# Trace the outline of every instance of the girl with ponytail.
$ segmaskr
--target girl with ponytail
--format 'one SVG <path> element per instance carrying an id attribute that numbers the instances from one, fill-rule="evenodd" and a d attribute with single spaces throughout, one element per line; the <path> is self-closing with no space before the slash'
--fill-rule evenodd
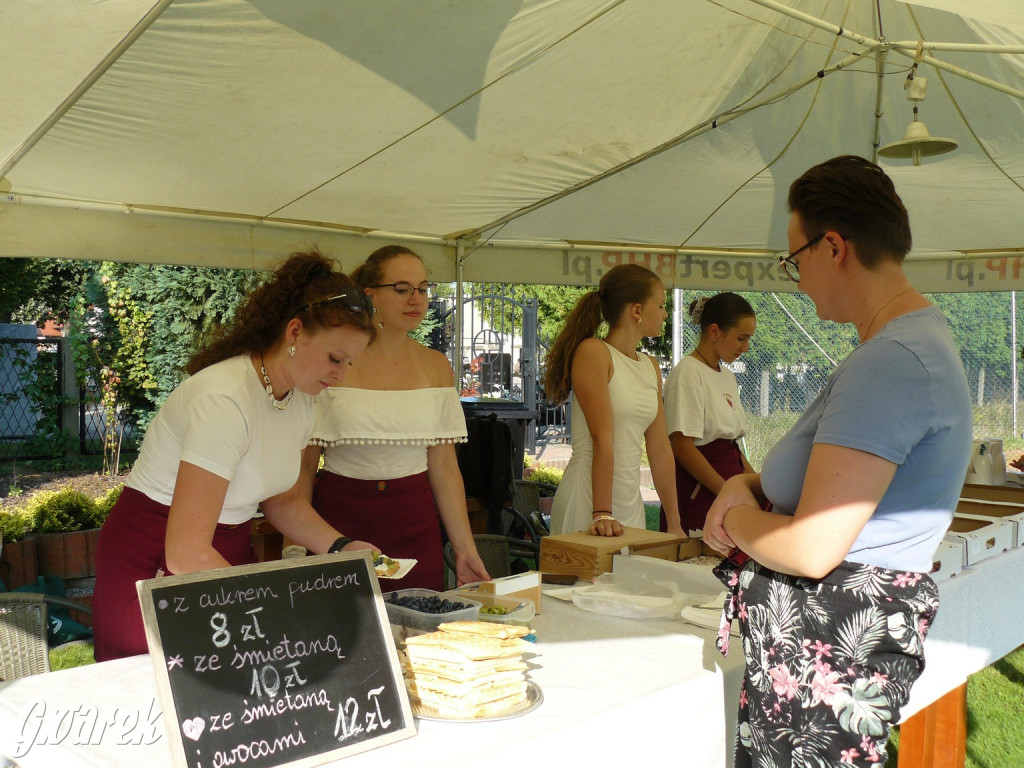
<path id="1" fill-rule="evenodd" d="M 654 482 L 667 514 L 668 530 L 681 534 L 675 495 L 673 460 L 668 440 L 661 394 L 661 375 L 657 360 L 637 351 L 642 338 L 660 335 L 666 318 L 664 286 L 652 271 L 635 263 L 616 266 L 603 276 L 597 289 L 584 295 L 570 314 L 547 359 L 546 390 L 551 402 L 560 402 L 571 395 L 572 454 L 552 506 L 552 533 L 563 533 L 587 530 L 593 535 L 619 536 L 626 527 L 646 529 L 645 511 L 639 487 L 639 471 L 645 442 Z M 610 328 L 603 339 L 595 337 L 603 319 Z"/>
<path id="2" fill-rule="evenodd" d="M 348 540 L 316 514 L 297 484 L 301 456 L 313 430 L 313 395 L 343 379 L 350 365 L 376 336 L 370 299 L 319 252 L 295 253 L 239 309 L 233 322 L 187 364 L 191 375 L 171 393 L 148 427 L 139 457 L 102 529 L 99 539 L 93 613 L 96 660 L 100 661 L 148 652 L 135 581 L 172 573 L 180 574 L 253 562 L 249 522 L 259 509 L 283 535 L 318 554 L 349 548 L 368 548 L 368 543 Z"/>

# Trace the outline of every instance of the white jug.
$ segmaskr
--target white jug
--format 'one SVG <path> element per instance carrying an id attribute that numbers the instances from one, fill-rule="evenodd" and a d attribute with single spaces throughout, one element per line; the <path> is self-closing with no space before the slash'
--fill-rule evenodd
<path id="1" fill-rule="evenodd" d="M 1003 452 L 1003 443 L 1001 439 L 996 439 L 988 438 L 990 459 L 992 467 L 991 476 L 991 484 L 996 485 L 1003 485 L 1006 481 L 1006 461 Z"/>
<path id="2" fill-rule="evenodd" d="M 985 439 L 974 439 L 971 458 L 965 480 L 966 483 L 972 484 L 991 485 L 993 480 L 993 465 L 990 442 Z"/>

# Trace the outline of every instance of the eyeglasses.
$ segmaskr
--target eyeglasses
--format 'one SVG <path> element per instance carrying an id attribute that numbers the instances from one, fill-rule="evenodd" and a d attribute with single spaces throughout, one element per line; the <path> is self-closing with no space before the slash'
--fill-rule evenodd
<path id="1" fill-rule="evenodd" d="M 799 283 L 800 279 L 799 274 L 799 264 L 794 258 L 803 251 L 813 247 L 823 239 L 827 233 L 822 232 L 811 239 L 802 246 L 789 254 L 788 257 L 779 256 L 779 264 L 787 276 L 795 282 Z"/>
<path id="2" fill-rule="evenodd" d="M 364 312 L 371 316 L 374 314 L 374 306 L 371 298 L 360 289 L 355 287 L 344 288 L 339 294 L 308 303 L 299 308 L 298 312 L 309 310 L 318 305 L 341 300 L 348 310 L 354 312 Z"/>
<path id="3" fill-rule="evenodd" d="M 436 287 L 435 283 L 422 283 L 418 287 L 404 281 L 395 283 L 370 285 L 369 288 L 379 288 L 388 287 L 392 288 L 399 297 L 408 298 L 415 292 L 428 299 Z"/>

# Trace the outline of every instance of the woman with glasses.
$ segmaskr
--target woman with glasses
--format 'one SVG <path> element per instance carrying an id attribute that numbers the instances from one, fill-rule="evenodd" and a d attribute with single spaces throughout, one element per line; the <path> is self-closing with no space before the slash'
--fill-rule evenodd
<path id="1" fill-rule="evenodd" d="M 721 366 L 721 362 L 732 363 L 747 351 L 750 339 L 756 331 L 756 319 L 751 304 L 735 293 L 725 292 L 693 300 L 688 308 L 691 321 L 700 331 L 698 342 L 690 354 L 682 358 L 669 375 L 665 385 L 665 404 L 669 437 L 675 459 L 676 488 L 682 527 L 687 532 L 703 529 L 707 511 L 726 479 L 740 473 L 753 471 L 737 442 L 746 433 L 747 419 L 740 400 L 736 378 L 730 370 Z M 668 530 L 663 509 L 660 530 Z"/>
<path id="2" fill-rule="evenodd" d="M 584 295 L 569 315 L 547 358 L 546 390 L 552 402 L 560 402 L 571 394 L 572 422 L 572 454 L 552 504 L 552 534 L 587 530 L 593 535 L 620 536 L 626 527 L 646 529 L 646 514 L 639 486 L 641 457 L 645 444 L 654 482 L 664 507 L 670 532 L 681 534 L 673 477 L 673 461 L 665 419 L 658 361 L 637 350 L 643 338 L 661 335 L 666 316 L 664 287 L 655 273 L 639 264 L 617 265 L 603 275 L 598 288 Z M 604 339 L 596 336 L 603 318 L 609 325 Z"/>
<path id="3" fill-rule="evenodd" d="M 490 578 L 477 553 L 468 518 L 465 491 L 455 452 L 455 442 L 466 442 L 467 430 L 450 363 L 442 353 L 428 348 L 408 336 L 426 317 L 430 287 L 422 259 L 407 248 L 393 244 L 376 250 L 352 275 L 374 304 L 379 338 L 354 365 L 342 386 L 329 388 L 317 398 L 314 446 L 324 446 L 323 469 L 316 478 L 311 503 L 326 520 L 351 537 L 366 540 L 388 557 L 417 560 L 417 564 L 404 578 L 389 582 L 388 589 L 422 588 L 444 590 L 442 522 L 455 554 L 457 583 L 462 584 Z M 321 451 L 307 452 L 303 473 L 312 483 Z"/>
<path id="4" fill-rule="evenodd" d="M 971 403 L 965 374 L 943 313 L 909 284 L 901 265 L 912 244 L 908 215 L 890 179 L 877 165 L 858 157 L 844 155 L 811 168 L 789 187 L 789 255 L 780 262 L 814 303 L 820 318 L 855 325 L 861 342 L 833 372 L 822 392 L 766 457 L 760 474 L 741 474 L 727 480 L 708 514 L 704 540 L 724 553 L 737 547 L 752 558 L 730 557 L 716 571 L 732 592 L 725 605 L 725 619 L 739 618 L 746 661 L 735 758 L 737 766 L 884 764 L 889 731 L 924 665 L 923 641 L 938 608 L 938 590 L 929 575 L 934 553 L 953 516 L 970 454 L 972 435 Z M 719 647 L 729 640 L 724 622 Z M 760 508 L 765 499 L 772 502 L 771 512 Z"/>
<path id="5" fill-rule="evenodd" d="M 135 581 L 253 562 L 249 522 L 259 508 L 280 533 L 319 554 L 370 545 L 345 538 L 316 514 L 297 485 L 302 454 L 313 430 L 313 396 L 330 385 L 339 383 L 376 334 L 370 302 L 348 277 L 333 270 L 334 264 L 318 252 L 292 254 L 274 273 L 271 279 L 252 293 L 223 333 L 187 363 L 188 377 L 170 395 L 148 426 L 138 459 L 117 502 L 104 523 L 99 540 L 93 610 L 96 660 L 101 661 L 148 651 Z"/>

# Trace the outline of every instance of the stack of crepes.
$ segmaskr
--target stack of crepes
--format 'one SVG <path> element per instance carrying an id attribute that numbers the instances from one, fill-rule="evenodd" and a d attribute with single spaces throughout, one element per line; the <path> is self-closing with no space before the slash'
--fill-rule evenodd
<path id="1" fill-rule="evenodd" d="M 407 687 L 414 704 L 420 703 L 434 707 L 440 716 L 456 718 L 480 718 L 506 712 L 527 700 L 526 666 L 521 655 L 533 646 L 520 638 L 530 632 L 529 628 L 482 621 L 457 621 L 439 624 L 439 631 L 407 638 L 405 649 L 405 674 Z"/>

